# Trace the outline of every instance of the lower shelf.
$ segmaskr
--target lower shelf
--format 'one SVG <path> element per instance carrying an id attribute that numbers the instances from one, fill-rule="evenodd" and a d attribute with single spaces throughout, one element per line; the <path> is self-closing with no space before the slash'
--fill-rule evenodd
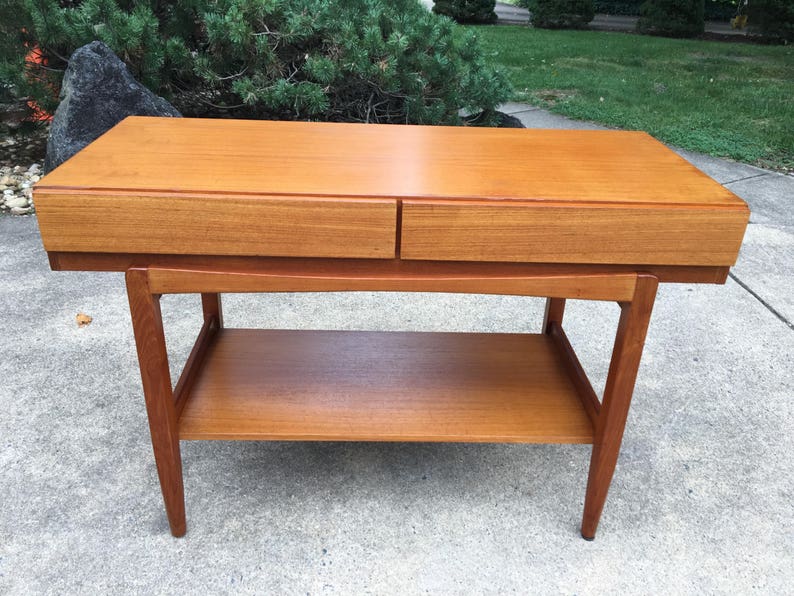
<path id="1" fill-rule="evenodd" d="M 482 442 L 593 443 L 593 428 L 552 340 L 545 335 L 503 334 L 305 331 L 222 329 L 213 339 L 180 417 L 179 431 L 181 439 L 417 441 Z"/>

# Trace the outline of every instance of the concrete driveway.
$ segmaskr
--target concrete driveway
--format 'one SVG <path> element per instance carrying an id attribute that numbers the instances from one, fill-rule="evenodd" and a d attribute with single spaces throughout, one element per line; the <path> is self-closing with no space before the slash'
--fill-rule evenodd
<path id="1" fill-rule="evenodd" d="M 684 155 L 750 203 L 753 214 L 739 262 L 725 286 L 664 285 L 660 289 L 618 466 L 596 540 L 586 543 L 578 534 L 590 448 L 584 446 L 329 443 L 183 442 L 189 533 L 180 540 L 169 535 L 153 461 L 122 274 L 51 273 L 33 217 L 0 217 L 0 594 L 68 593 L 487 594 L 635 594 L 790 593 L 794 580 L 794 312 L 794 178 L 700 155 Z M 362 293 L 224 297 L 227 325 L 292 328 L 505 331 L 539 331 L 542 300 L 514 297 Z M 567 329 L 597 387 L 603 381 L 618 310 L 614 305 L 574 303 L 566 314 Z M 175 374 L 187 354 L 200 324 L 198 297 L 164 297 L 164 319 Z M 527 106 L 506 106 L 529 126 L 587 127 Z M 91 315 L 94 323 L 81 329 L 74 322 L 78 311 Z"/>

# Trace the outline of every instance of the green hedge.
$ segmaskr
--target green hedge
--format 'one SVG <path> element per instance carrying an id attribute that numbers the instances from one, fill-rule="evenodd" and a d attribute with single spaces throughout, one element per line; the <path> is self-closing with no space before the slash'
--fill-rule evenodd
<path id="1" fill-rule="evenodd" d="M 640 16 L 640 7 L 645 0 L 594 0 L 595 13 L 615 15 Z M 737 7 L 737 0 L 706 0 L 704 4 L 704 14 L 705 20 L 721 21 L 726 22 L 736 15 Z"/>
<path id="2" fill-rule="evenodd" d="M 496 22 L 497 18 L 495 11 L 495 6 L 496 0 L 434 0 L 433 11 L 434 13 L 450 17 L 459 23 L 476 24 L 492 24 Z"/>
<path id="3" fill-rule="evenodd" d="M 692 37 L 704 33 L 704 0 L 647 0 L 641 6 L 641 15 L 637 25 L 638 30 L 643 33 L 676 37 Z"/>
<path id="4" fill-rule="evenodd" d="M 594 11 L 593 0 L 533 0 L 531 8 L 531 21 L 533 26 L 542 28 L 557 29 L 571 29 L 584 28 L 594 17 Z"/>
<path id="5" fill-rule="evenodd" d="M 172 2 L 145 0 L 0 0 L 0 12 L 10 18 L 0 19 L 0 78 L 12 82 L 18 96 L 33 96 L 42 107 L 53 111 L 67 59 L 77 47 L 97 39 L 106 43 L 126 62 L 135 76 L 152 90 L 168 98 L 187 115 L 223 114 L 238 117 L 441 124 L 461 124 L 460 111 L 493 113 L 495 107 L 510 97 L 507 78 L 487 63 L 473 32 L 459 29 L 451 20 L 432 15 L 415 0 L 191 0 Z M 25 62 L 25 55 L 32 46 L 40 46 L 47 68 Z"/>
<path id="6" fill-rule="evenodd" d="M 763 36 L 774 41 L 794 41 L 794 0 L 752 0 L 749 4 L 748 24 L 750 25 Z"/>

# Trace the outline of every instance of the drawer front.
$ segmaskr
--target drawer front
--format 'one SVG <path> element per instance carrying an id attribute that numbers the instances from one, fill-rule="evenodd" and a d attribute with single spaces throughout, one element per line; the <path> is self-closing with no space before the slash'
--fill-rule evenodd
<path id="1" fill-rule="evenodd" d="M 735 262 L 749 216 L 747 209 L 686 208 L 666 209 L 639 206 L 556 206 L 534 203 L 507 204 L 503 203 L 424 201 L 403 201 L 401 240 L 401 258 L 420 260 L 619 264 L 726 266 Z"/>
<path id="2" fill-rule="evenodd" d="M 395 200 L 343 199 L 281 197 L 147 196 L 118 196 L 54 193 L 42 190 L 34 195 L 44 247 L 49 251 L 123 253 L 365 258 L 395 258 L 397 209 Z"/>

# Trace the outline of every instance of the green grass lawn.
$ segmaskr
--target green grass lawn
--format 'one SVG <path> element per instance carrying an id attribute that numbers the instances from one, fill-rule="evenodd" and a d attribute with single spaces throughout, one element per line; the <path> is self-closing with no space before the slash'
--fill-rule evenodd
<path id="1" fill-rule="evenodd" d="M 766 46 L 736 43 L 681 40 L 617 33 L 580 31 L 549 31 L 516 26 L 474 27 L 490 59 L 507 73 L 515 88 L 515 98 L 576 119 L 589 120 L 620 128 L 645 130 L 660 140 L 688 149 L 777 169 L 794 169 L 794 46 Z"/>

